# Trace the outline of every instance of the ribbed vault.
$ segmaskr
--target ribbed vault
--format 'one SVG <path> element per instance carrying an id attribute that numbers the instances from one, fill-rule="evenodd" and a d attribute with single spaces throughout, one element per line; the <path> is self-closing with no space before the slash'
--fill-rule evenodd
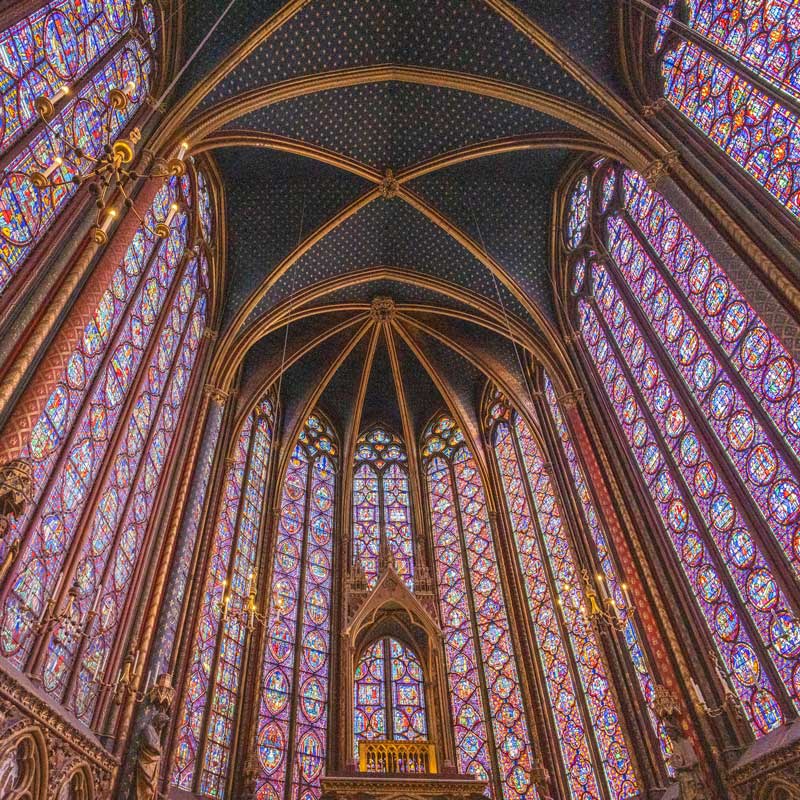
<path id="1" fill-rule="evenodd" d="M 351 435 L 378 406 L 379 386 L 412 437 L 439 406 L 458 410 L 464 430 L 477 431 L 473 410 L 488 378 L 525 406 L 522 366 L 528 358 L 545 363 L 558 381 L 569 363 L 557 329 L 558 310 L 551 282 L 553 198 L 576 153 L 592 152 L 622 159 L 642 168 L 665 149 L 628 106 L 614 67 L 617 62 L 612 1 L 587 4 L 585 24 L 597 23 L 590 49 L 576 19 L 556 23 L 533 4 L 491 0 L 320 0 L 261 3 L 239 0 L 179 81 L 175 104 L 156 136 L 156 147 L 167 149 L 186 139 L 193 153 L 216 161 L 227 208 L 227 282 L 212 381 L 225 391 L 242 374 L 242 410 L 268 385 L 282 386 L 287 442 L 306 412 L 317 402 Z M 204 0 L 187 20 L 186 47 L 197 45 L 220 10 Z M 375 297 L 390 297 L 396 306 L 390 322 L 369 314 Z"/>

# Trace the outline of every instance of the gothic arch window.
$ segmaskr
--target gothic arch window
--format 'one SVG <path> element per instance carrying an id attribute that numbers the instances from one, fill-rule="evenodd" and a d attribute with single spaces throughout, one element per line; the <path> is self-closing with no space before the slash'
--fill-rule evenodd
<path id="1" fill-rule="evenodd" d="M 499 570 L 482 480 L 474 458 L 454 420 L 443 414 L 429 425 L 423 438 L 423 452 L 449 684 L 450 702 L 460 771 L 492 782 L 506 800 L 529 797 L 532 787 L 531 775 L 533 754 Z"/>
<path id="2" fill-rule="evenodd" d="M 659 743 L 665 764 L 671 772 L 669 763 L 672 752 L 672 745 L 663 722 L 656 715 L 654 705 L 656 686 L 642 638 L 633 615 L 628 588 L 621 579 L 606 534 L 596 511 L 592 497 L 563 413 L 550 377 L 545 372 L 543 378 L 545 400 L 567 463 L 572 484 L 579 503 L 586 529 L 589 533 L 596 551 L 601 571 L 599 578 L 603 594 L 613 600 L 615 613 L 624 625 L 623 636 L 641 692 L 647 706 L 650 723 Z"/>
<path id="3" fill-rule="evenodd" d="M 198 788 L 201 793 L 214 797 L 224 797 L 238 698 L 238 692 L 247 627 L 243 612 L 252 611 L 255 588 L 255 573 L 267 492 L 267 477 L 274 430 L 274 406 L 271 398 L 265 396 L 247 417 L 240 431 L 225 474 L 223 493 L 218 510 L 195 642 L 188 670 L 182 712 L 178 726 L 176 753 L 171 778 L 173 784 L 188 791 Z"/>
<path id="4" fill-rule="evenodd" d="M 769 327 L 754 311 L 725 271 L 662 196 L 647 187 L 640 175 L 618 165 L 601 162 L 592 184 L 605 187 L 595 205 L 599 222 L 570 256 L 577 320 L 591 362 L 643 478 L 714 642 L 725 689 L 736 693 L 756 736 L 770 731 L 795 714 L 800 698 L 800 629 L 794 600 L 794 576 L 800 575 L 800 539 L 796 536 L 800 512 L 800 388 L 797 384 L 798 366 Z"/>
<path id="5" fill-rule="evenodd" d="M 105 140 L 104 125 L 110 123 L 112 137 L 118 136 L 130 124 L 150 90 L 154 63 L 152 53 L 157 41 L 153 4 L 122 0 L 98 3 L 87 0 L 54 0 L 0 33 L 0 101 L 4 110 L 0 118 L 0 160 L 4 176 L 0 185 L 0 293 L 4 292 L 35 246 L 75 194 L 79 185 L 72 179 L 84 176 Z M 108 113 L 102 108 L 111 89 L 121 89 L 129 97 L 125 108 Z M 45 125 L 38 114 L 35 101 L 41 97 L 54 101 L 54 117 Z M 38 189 L 28 176 L 35 172 L 47 173 L 59 182 L 54 188 Z"/>
<path id="6" fill-rule="evenodd" d="M 320 800 L 320 778 L 325 763 L 329 677 L 331 573 L 338 445 L 330 427 L 320 414 L 308 417 L 289 461 L 283 481 L 271 579 L 256 740 L 259 769 L 256 785 L 257 796 L 263 800 Z"/>
<path id="7" fill-rule="evenodd" d="M 395 436 L 379 427 L 360 436 L 355 450 L 353 489 L 353 557 L 356 564 L 360 562 L 371 589 L 377 583 L 381 547 L 386 547 L 395 569 L 409 588 L 413 589 L 414 561 L 407 459 L 404 444 Z"/>
<path id="8" fill-rule="evenodd" d="M 654 34 L 655 53 L 660 62 L 664 98 L 795 216 L 800 216 L 800 156 L 798 152 L 800 125 L 797 110 L 800 97 L 800 47 L 797 34 L 798 10 L 793 2 L 708 2 L 702 0 L 667 0 L 657 18 Z"/>
<path id="9" fill-rule="evenodd" d="M 382 637 L 366 646 L 357 664 L 354 675 L 354 754 L 358 756 L 358 743 L 363 740 L 405 740 L 426 739 L 428 734 L 423 669 L 419 659 L 413 648 L 393 637 Z"/>
<path id="10" fill-rule="evenodd" d="M 614 799 L 635 796 L 639 791 L 629 752 L 619 721 L 620 717 L 593 629 L 583 610 L 583 586 L 562 516 L 559 499 L 536 440 L 524 419 L 495 394 L 488 413 L 490 434 L 513 531 L 513 538 L 526 592 L 532 626 L 547 687 L 566 774 L 573 795 L 578 798 L 598 797 L 602 781 Z"/>
<path id="11" fill-rule="evenodd" d="M 188 239 L 198 194 L 189 175 L 167 181 L 156 195 L 143 225 L 135 234 L 83 333 L 19 456 L 32 462 L 34 482 L 33 503 L 11 525 L 6 542 L 19 541 L 22 547 L 4 591 L 0 643 L 3 652 L 15 665 L 41 675 L 43 688 L 87 722 L 95 710 L 97 681 L 116 669 L 114 645 L 124 628 L 124 609 L 139 578 L 141 558 L 153 533 L 150 518 L 167 466 L 202 341 L 207 315 L 208 267 L 205 242 Z M 166 240 L 151 234 L 153 225 L 166 219 L 173 204 L 179 206 Z M 66 621 L 40 630 L 39 621 L 56 608 Z"/>

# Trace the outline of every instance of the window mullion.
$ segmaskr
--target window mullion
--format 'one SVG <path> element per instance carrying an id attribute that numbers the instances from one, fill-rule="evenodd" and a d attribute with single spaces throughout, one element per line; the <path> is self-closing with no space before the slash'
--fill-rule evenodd
<path id="1" fill-rule="evenodd" d="M 653 264 L 672 292 L 681 302 L 681 310 L 689 316 L 710 349 L 737 385 L 737 390 L 742 393 L 750 411 L 758 418 L 768 437 L 770 442 L 777 451 L 783 454 L 796 480 L 800 483 L 800 463 L 796 454 L 786 444 L 771 415 L 765 412 L 760 402 L 756 397 L 749 384 L 732 364 L 731 360 L 694 306 L 652 245 L 628 211 L 623 207 L 620 212 L 639 243 L 645 251 Z M 754 320 L 740 336 L 740 347 L 749 332 L 757 324 Z M 620 276 L 627 287 L 628 283 L 624 276 Z M 619 271 L 614 261 L 615 271 Z"/>
<path id="2" fill-rule="evenodd" d="M 723 63 L 729 68 L 779 103 L 791 109 L 795 114 L 800 115 L 800 102 L 792 95 L 786 92 L 780 87 L 745 62 L 737 58 L 733 53 L 717 44 L 713 39 L 697 30 L 690 24 L 682 25 L 677 35 L 705 51 Z M 673 30 L 676 25 L 673 20 Z"/>
<path id="3" fill-rule="evenodd" d="M 186 318 L 151 419 L 149 430 L 142 445 L 138 464 L 130 481 L 128 495 L 117 520 L 116 529 L 108 550 L 108 556 L 99 579 L 94 590 L 102 593 L 113 565 L 126 519 L 135 499 L 137 487 L 147 465 L 147 456 L 158 428 L 161 412 L 170 388 L 176 365 L 180 360 L 183 347 L 200 295 L 196 292 L 191 307 L 187 310 Z M 77 536 L 73 544 L 77 554 L 82 553 L 87 541 L 94 532 L 93 520 L 98 514 L 97 504 L 103 493 L 99 490 L 91 503 L 87 505 L 78 529 L 84 531 L 84 535 L 79 541 Z M 70 669 L 70 674 L 62 695 L 62 702 L 68 705 L 81 667 L 81 662 L 92 635 L 91 631 L 87 631 L 88 636 L 81 640 Z M 123 434 L 124 424 L 118 424 L 117 434 L 110 447 L 104 474 L 98 478 L 97 485 L 104 491 L 107 487 L 107 480 L 112 470 Z M 131 392 L 131 402 L 139 394 L 146 379 L 147 365 L 140 374 L 135 392 Z M 149 364 L 160 337 L 153 336 L 153 346 L 145 361 Z M 162 321 L 162 332 L 168 321 L 174 306 L 170 304 Z M 131 415 L 130 409 L 127 414 L 121 415 L 120 422 L 129 422 Z M 117 630 L 116 641 L 120 642 L 120 631 Z"/>
<path id="4" fill-rule="evenodd" d="M 646 421 L 658 446 L 660 454 L 668 466 L 671 477 L 680 488 L 682 497 L 691 510 L 691 516 L 697 523 L 697 529 L 702 536 L 712 560 L 715 571 L 731 598 L 736 598 L 741 603 L 740 593 L 737 588 L 714 538 L 710 533 L 705 518 L 696 504 L 694 495 L 674 461 L 671 451 L 664 441 L 660 430 L 651 412 L 642 395 L 638 384 L 630 373 L 625 358 L 619 351 L 615 338 L 608 328 L 606 321 L 595 300 L 592 305 L 596 316 L 635 397 L 640 410 Z M 772 690 L 779 694 L 781 707 L 784 713 L 790 717 L 794 715 L 793 704 L 786 691 L 783 681 L 777 671 L 752 618 L 749 609 L 745 607 L 745 612 L 742 616 L 742 622 L 746 629 L 750 642 L 758 649 L 760 665 L 767 671 Z M 708 629 L 709 641 L 715 641 L 713 633 Z M 711 622 L 706 619 L 706 624 L 710 630 Z M 690 586 L 690 593 L 694 594 L 694 589 Z"/>
<path id="5" fill-rule="evenodd" d="M 304 599 L 307 571 L 308 540 L 310 528 L 311 494 L 313 486 L 313 470 L 316 459 L 312 457 L 308 460 L 304 508 L 303 540 L 300 555 L 300 566 L 297 596 L 297 615 L 295 623 L 295 629 L 291 692 L 291 706 L 287 729 L 289 733 L 286 745 L 284 792 L 284 800 L 292 800 L 293 774 L 295 760 L 297 707 L 300 689 L 299 684 L 302 643 L 303 618 L 305 612 Z"/>
<path id="6" fill-rule="evenodd" d="M 458 530 L 459 544 L 465 585 L 470 615 L 470 625 L 472 630 L 480 687 L 482 703 L 484 708 L 484 727 L 486 731 L 492 766 L 491 784 L 493 788 L 493 795 L 500 800 L 504 795 L 501 780 L 501 772 L 498 760 L 492 710 L 489 698 L 489 692 L 486 682 L 484 662 L 480 642 L 480 632 L 478 626 L 472 584 L 472 576 L 467 552 L 458 486 L 452 459 L 457 451 L 450 458 L 446 459 L 447 467 L 454 503 L 455 518 Z M 516 660 L 516 651 L 513 656 Z"/>
<path id="7" fill-rule="evenodd" d="M 252 455 L 257 432 L 257 423 L 255 419 L 248 440 L 246 463 L 242 478 L 235 522 L 235 531 L 231 544 L 228 564 L 226 571 L 226 591 L 222 595 L 222 609 L 216 637 L 215 646 L 208 677 L 207 698 L 203 714 L 203 721 L 200 727 L 201 747 L 196 757 L 193 781 L 197 792 L 201 791 L 200 786 L 205 767 L 205 760 L 208 747 L 208 726 L 211 716 L 217 682 L 217 675 L 222 644 L 228 622 L 225 613 L 225 595 L 230 596 L 232 591 L 234 567 L 240 531 L 240 527 L 245 501 L 245 493 L 250 477 L 252 465 Z"/>
<path id="8" fill-rule="evenodd" d="M 537 539 L 549 592 L 555 612 L 555 617 L 559 630 L 559 634 L 566 650 L 569 654 L 569 668 L 585 732 L 585 740 L 590 748 L 597 785 L 607 800 L 611 797 L 601 752 L 595 737 L 591 714 L 586 703 L 586 691 L 577 664 L 577 658 L 564 615 L 555 577 L 541 527 L 531 485 L 515 425 L 512 419 L 507 423 L 522 483 L 530 513 L 530 521 Z"/>
<path id="9" fill-rule="evenodd" d="M 797 583 L 794 578 L 791 565 L 782 549 L 778 546 L 775 535 L 754 501 L 725 449 L 713 431 L 709 432 L 705 415 L 701 406 L 689 390 L 659 337 L 646 317 L 611 254 L 605 251 L 608 261 L 607 267 L 613 276 L 613 287 L 620 293 L 621 299 L 634 321 L 639 333 L 646 341 L 657 363 L 666 375 L 670 386 L 695 431 L 707 448 L 714 465 L 723 478 L 735 505 L 750 529 L 758 533 L 758 538 L 769 558 L 769 565 L 779 576 L 782 588 L 796 609 L 800 608 L 800 597 Z M 600 308 L 596 304 L 596 310 L 605 325 L 605 319 Z M 615 334 L 608 329 L 610 340 L 617 344 Z M 620 357 L 628 368 L 626 357 L 620 351 Z M 663 447 L 668 446 L 664 440 Z"/>
<path id="10" fill-rule="evenodd" d="M 108 65 L 135 36 L 134 32 L 135 26 L 131 26 L 108 51 L 88 68 L 85 73 L 72 84 L 70 84 L 70 95 L 61 101 L 60 108 L 56 109 L 55 120 L 66 106 L 80 96 L 81 91 Z M 9 165 L 19 153 L 31 144 L 32 140 L 46 128 L 40 117 L 36 117 L 31 125 L 20 138 L 11 143 L 8 149 L 0 155 L 0 173 L 5 173 Z M 153 55 L 147 44 L 146 49 L 153 60 Z M 125 127 L 129 126 L 130 122 Z"/>
<path id="11" fill-rule="evenodd" d="M 123 422 L 131 413 L 134 397 L 139 386 L 154 348 L 158 342 L 156 331 L 161 329 L 168 314 L 181 280 L 180 273 L 187 260 L 185 255 L 176 267 L 170 284 L 166 289 L 157 320 L 153 324 L 147 341 L 142 350 L 134 379 L 125 391 L 122 406 L 104 452 L 98 473 L 86 495 L 82 515 L 87 514 L 87 509 L 93 506 L 110 466 L 110 455 L 117 447 Z M 131 313 L 130 303 L 126 313 L 122 318 L 112 337 L 89 385 L 85 391 L 69 432 L 64 435 L 60 453 L 51 468 L 42 491 L 39 496 L 39 504 L 47 505 L 55 482 L 63 474 L 73 446 L 76 428 L 88 412 L 100 383 L 105 379 L 109 364 L 115 355 L 120 339 Z M 66 544 L 60 572 L 66 577 L 61 582 L 60 593 L 52 598 L 58 607 L 72 584 L 67 578 L 74 569 L 80 550 L 79 544 L 88 533 L 76 523 L 73 527 L 73 538 Z M 33 645 L 26 661 L 29 674 L 38 673 L 48 636 L 41 636 Z M 154 248 L 147 267 L 142 272 L 131 302 L 136 304 L 139 292 L 143 291 L 160 248 Z M 18 536 L 21 541 L 27 538 L 39 520 L 39 505 L 36 505 Z M 5 594 L 10 593 L 13 583 L 9 581 Z M 44 595 L 49 589 L 45 583 Z M 21 564 L 22 551 L 17 563 Z"/>

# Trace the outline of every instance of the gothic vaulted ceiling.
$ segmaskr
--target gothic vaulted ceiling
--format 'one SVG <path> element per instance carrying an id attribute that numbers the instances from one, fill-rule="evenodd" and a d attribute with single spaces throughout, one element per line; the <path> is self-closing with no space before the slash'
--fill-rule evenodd
<path id="1" fill-rule="evenodd" d="M 182 75 L 173 96 L 174 135 L 188 138 L 193 152 L 209 154 L 216 163 L 224 193 L 226 225 L 226 289 L 221 324 L 220 380 L 231 380 L 242 363 L 242 404 L 284 372 L 281 389 L 289 426 L 317 401 L 343 431 L 383 420 L 400 432 L 409 427 L 416 438 L 430 415 L 443 405 L 458 405 L 465 426 L 475 428 L 474 409 L 487 376 L 521 392 L 520 353 L 552 358 L 556 315 L 549 273 L 554 190 L 578 152 L 598 151 L 635 161 L 643 156 L 632 147 L 617 47 L 618 4 L 610 0 L 295 0 L 237 0 Z M 219 0 L 193 0 L 184 22 L 184 53 L 192 53 L 228 4 Z M 396 307 L 390 322 L 369 309 L 374 297 L 391 297 Z"/>

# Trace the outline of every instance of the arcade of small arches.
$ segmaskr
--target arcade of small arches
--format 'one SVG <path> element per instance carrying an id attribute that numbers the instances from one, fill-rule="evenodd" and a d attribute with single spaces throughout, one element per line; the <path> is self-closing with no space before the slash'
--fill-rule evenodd
<path id="1" fill-rule="evenodd" d="M 800 7 L 791 0 L 374 0 L 16 0 L 0 8 L 0 799 L 457 800 L 800 800 Z"/>

